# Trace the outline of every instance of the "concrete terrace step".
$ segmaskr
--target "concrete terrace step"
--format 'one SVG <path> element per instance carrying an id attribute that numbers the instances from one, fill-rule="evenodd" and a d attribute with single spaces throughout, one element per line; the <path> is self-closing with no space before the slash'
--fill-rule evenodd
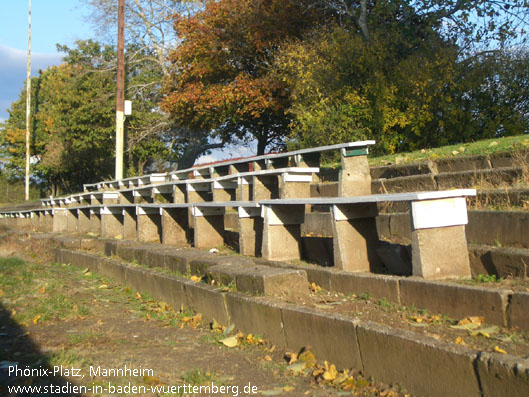
<path id="1" fill-rule="evenodd" d="M 158 267 L 170 269 L 178 268 L 181 274 L 207 275 L 211 268 L 218 266 L 215 277 L 231 280 L 239 274 L 241 278 L 245 275 L 235 266 L 256 266 L 260 269 L 267 267 L 285 270 L 284 275 L 290 274 L 291 270 L 301 271 L 301 278 L 307 277 L 307 281 L 296 285 L 304 285 L 308 290 L 308 283 L 313 283 L 331 292 L 360 295 L 367 294 L 375 299 L 383 299 L 401 306 L 413 305 L 418 308 L 448 315 L 454 318 L 463 318 L 467 316 L 483 316 L 488 323 L 504 326 L 516 326 L 529 331 L 529 316 L 524 308 L 529 302 L 529 293 L 502 288 L 468 285 L 447 281 L 441 282 L 429 281 L 412 277 L 391 276 L 367 273 L 352 273 L 311 265 L 271 261 L 265 261 L 261 259 L 243 258 L 238 262 L 234 256 L 219 255 L 200 250 L 176 248 L 157 250 L 158 244 L 144 245 L 140 247 L 117 241 L 79 238 L 76 244 L 74 238 L 65 238 L 58 236 L 44 235 L 36 238 L 54 239 L 60 246 L 90 249 L 129 261 L 136 262 L 148 267 Z M 263 274 L 272 275 L 273 271 L 264 271 Z M 299 297 L 307 292 L 297 291 Z M 230 271 L 228 266 L 234 266 Z"/>
<path id="2" fill-rule="evenodd" d="M 308 294 L 308 281 L 306 272 L 302 270 L 277 268 L 261 265 L 249 265 L 245 263 L 239 263 L 226 264 L 222 264 L 211 266 L 206 270 L 206 276 L 209 281 L 215 281 L 215 284 L 228 285 L 233 283 L 238 291 L 269 296 L 280 296 L 289 299 L 291 299 Z"/>
<path id="3" fill-rule="evenodd" d="M 301 347 L 309 346 L 319 360 L 327 360 L 340 368 L 358 368 L 378 380 L 389 383 L 397 382 L 414 395 L 443 396 L 495 396 L 499 395 L 524 396 L 529 393 L 529 366 L 526 360 L 516 356 L 482 352 L 469 347 L 446 342 L 424 335 L 420 331 L 414 332 L 315 309 L 302 307 L 231 292 L 226 292 L 214 287 L 136 267 L 132 267 L 91 254 L 61 249 L 56 252 L 58 262 L 86 266 L 140 291 L 168 303 L 174 307 L 187 306 L 201 313 L 207 321 L 216 320 L 222 324 L 233 324 L 244 333 L 259 333 L 273 343 L 297 351 Z"/>

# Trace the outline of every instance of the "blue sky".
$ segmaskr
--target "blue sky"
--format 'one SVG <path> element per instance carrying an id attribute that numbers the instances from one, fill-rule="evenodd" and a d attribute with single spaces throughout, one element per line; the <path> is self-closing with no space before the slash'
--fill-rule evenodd
<path id="1" fill-rule="evenodd" d="M 32 0 L 32 35 L 31 40 L 32 74 L 35 75 L 39 69 L 45 69 L 51 65 L 60 63 L 61 54 L 56 51 L 56 44 L 63 44 L 72 46 L 76 39 L 86 39 L 94 37 L 91 27 L 83 18 L 88 13 L 81 0 Z M 17 99 L 24 84 L 26 76 L 28 29 L 28 0 L 0 0 L 0 121 L 7 119 L 8 115 L 6 109 Z"/>

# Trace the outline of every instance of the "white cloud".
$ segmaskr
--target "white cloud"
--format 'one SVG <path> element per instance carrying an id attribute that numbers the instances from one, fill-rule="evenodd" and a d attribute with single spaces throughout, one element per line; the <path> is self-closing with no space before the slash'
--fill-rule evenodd
<path id="1" fill-rule="evenodd" d="M 6 109 L 10 107 L 12 102 L 16 101 L 24 85 L 26 77 L 26 72 L 27 52 L 25 51 L 5 46 L 0 44 L 0 119 L 7 119 L 8 115 Z M 31 65 L 32 75 L 37 75 L 39 70 L 46 70 L 49 66 L 60 64 L 63 55 L 59 53 L 50 54 L 36 53 L 31 53 Z"/>

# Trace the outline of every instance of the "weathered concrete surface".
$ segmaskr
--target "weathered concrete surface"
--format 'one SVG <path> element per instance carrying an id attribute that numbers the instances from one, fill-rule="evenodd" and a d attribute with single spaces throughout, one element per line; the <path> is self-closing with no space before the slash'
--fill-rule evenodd
<path id="1" fill-rule="evenodd" d="M 105 214 L 101 214 L 101 236 L 104 238 L 115 238 L 119 239 L 123 238 L 123 216 L 120 211 L 119 213 Z"/>
<path id="2" fill-rule="evenodd" d="M 371 177 L 367 157 L 363 155 L 361 156 L 345 157 L 341 155 L 341 165 L 342 165 L 339 176 L 338 189 L 338 196 L 342 197 L 367 195 L 371 194 Z"/>
<path id="3" fill-rule="evenodd" d="M 326 360 L 340 368 L 362 368 L 362 361 L 356 331 L 357 320 L 337 315 L 328 314 L 306 308 L 289 306 L 282 308 L 282 317 L 287 346 L 297 353 L 302 347 L 311 346 L 313 352 L 318 358 Z"/>
<path id="4" fill-rule="evenodd" d="M 263 221 L 261 217 L 251 217 L 247 218 L 238 218 L 239 238 L 239 251 L 241 255 L 252 256 L 256 257 L 261 255 L 263 232 Z"/>
<path id="5" fill-rule="evenodd" d="M 67 219 L 68 217 L 67 212 L 69 211 L 62 209 L 60 210 L 56 209 L 54 210 L 53 221 L 53 226 L 52 231 L 55 233 L 59 233 L 63 232 L 67 230 Z"/>
<path id="6" fill-rule="evenodd" d="M 230 323 L 234 324 L 236 328 L 246 333 L 258 333 L 263 335 L 273 343 L 283 347 L 287 345 L 283 329 L 281 310 L 284 305 L 281 303 L 268 301 L 260 298 L 252 298 L 236 293 L 231 293 L 226 295 L 226 303 L 230 318 Z"/>
<path id="7" fill-rule="evenodd" d="M 469 255 L 473 277 L 475 277 L 481 274 L 485 274 L 495 275 L 498 277 L 525 277 L 529 276 L 529 251 L 526 249 L 521 249 L 505 247 L 497 247 L 482 245 L 471 245 L 469 248 Z"/>
<path id="8" fill-rule="evenodd" d="M 412 271 L 413 275 L 429 279 L 438 279 L 458 277 L 470 277 L 471 273 L 464 225 L 426 229 L 419 229 L 413 230 L 411 238 L 412 242 Z"/>
<path id="9" fill-rule="evenodd" d="M 307 276 L 305 272 L 301 270 L 274 268 L 260 265 L 240 263 L 236 263 L 214 265 L 208 268 L 207 273 L 210 278 L 226 285 L 233 281 L 235 282 L 238 291 L 271 296 L 278 296 L 288 298 L 293 298 L 308 295 L 309 291 Z"/>
<path id="10" fill-rule="evenodd" d="M 483 316 L 488 323 L 507 326 L 506 309 L 512 290 L 491 289 L 453 284 L 442 282 L 425 281 L 418 279 L 409 278 L 409 279 L 402 278 L 400 281 L 400 294 L 401 304 L 407 306 L 414 305 L 417 307 L 425 309 L 435 313 L 442 313 L 455 318 L 462 318 L 470 315 L 477 316 Z"/>
<path id="11" fill-rule="evenodd" d="M 158 214 L 147 214 L 143 215 L 137 215 L 137 239 L 142 242 L 161 242 L 161 231 L 162 227 L 161 220 L 161 216 Z"/>
<path id="12" fill-rule="evenodd" d="M 153 289 L 150 293 L 170 291 L 178 284 L 179 297 L 164 299 L 167 303 L 177 306 L 178 302 L 185 302 L 182 286 L 191 307 L 204 314 L 207 320 L 216 319 L 223 324 L 234 323 L 246 332 L 262 332 L 265 337 L 281 345 L 285 344 L 292 350 L 310 345 L 319 359 L 325 359 L 335 363 L 340 367 L 353 367 L 361 369 L 378 380 L 390 383 L 397 382 L 414 395 L 443 396 L 492 396 L 503 395 L 524 396 L 528 394 L 529 380 L 527 362 L 511 356 L 477 352 L 464 346 L 448 344 L 414 333 L 389 328 L 385 326 L 327 314 L 314 310 L 265 302 L 258 298 L 252 298 L 231 293 L 224 293 L 207 285 L 170 277 L 141 269 L 122 265 L 113 260 L 95 259 L 89 254 L 80 255 L 74 251 L 57 249 L 57 261 L 97 266 L 102 273 L 111 277 L 114 271 L 118 282 L 124 282 L 127 273 L 127 280 Z M 141 276 L 147 274 L 146 281 L 140 281 Z"/>
<path id="13" fill-rule="evenodd" d="M 513 292 L 512 298 L 510 302 L 508 311 L 509 325 L 511 327 L 519 327 L 520 329 L 529 330 L 529 293 L 525 292 Z"/>
<path id="14" fill-rule="evenodd" d="M 161 229 L 162 231 L 161 240 L 162 244 L 167 245 L 185 246 L 188 245 L 188 232 L 189 228 L 188 221 L 188 213 L 187 208 L 175 209 L 163 209 L 161 221 L 162 225 Z"/>
<path id="15" fill-rule="evenodd" d="M 334 237 L 333 241 L 334 261 L 335 267 L 338 269 L 351 272 L 368 272 L 380 267 L 381 262 L 376 252 L 378 241 L 375 218 L 362 218 L 356 219 L 337 221 L 333 222 L 333 233 Z"/>
<path id="16" fill-rule="evenodd" d="M 190 307 L 197 312 L 202 313 L 204 319 L 207 321 L 217 320 L 220 324 L 229 324 L 229 316 L 227 310 L 225 297 L 227 295 L 220 289 L 212 287 L 203 283 L 195 282 L 191 281 L 185 284 L 185 288 Z"/>
<path id="17" fill-rule="evenodd" d="M 331 291 L 340 292 L 346 294 L 352 293 L 359 295 L 367 293 L 372 297 L 376 299 L 380 299 L 384 298 L 391 302 L 399 303 L 399 277 L 371 274 L 350 273 L 341 271 L 332 271 L 330 274 L 330 281 Z"/>
<path id="18" fill-rule="evenodd" d="M 251 185 L 252 192 L 251 197 L 252 195 L 254 201 L 273 199 L 279 198 L 279 186 L 278 177 L 275 175 L 264 175 L 260 176 L 253 176 L 253 182 Z"/>
<path id="19" fill-rule="evenodd" d="M 360 322 L 356 328 L 363 367 L 366 372 L 378 380 L 391 383 L 396 379 L 414 395 L 447 397 L 447 395 L 464 397 L 473 396 L 481 396 L 479 385 L 474 369 L 474 362 L 477 357 L 476 352 L 470 349 L 438 341 L 432 338 L 372 323 Z"/>
<path id="20" fill-rule="evenodd" d="M 484 396 L 496 396 L 525 397 L 529 395 L 529 362 L 527 359 L 523 361 L 519 359 L 497 353 L 487 353 L 485 352 L 480 354 L 479 360 L 477 362 L 477 370 L 479 377 L 482 390 Z"/>
<path id="21" fill-rule="evenodd" d="M 211 215 L 209 216 L 193 216 L 194 240 L 194 248 L 214 248 L 223 245 L 224 241 L 224 215 Z"/>
<path id="22" fill-rule="evenodd" d="M 293 260 L 300 259 L 301 255 L 300 244 L 300 224 L 278 225 L 268 225 L 265 218 L 263 229 L 262 246 L 262 257 L 268 260 Z"/>
<path id="23" fill-rule="evenodd" d="M 482 244 L 518 247 L 529 247 L 529 212 L 517 210 L 509 211 L 475 211 L 469 211 L 469 223 L 467 226 L 467 238 L 470 243 L 478 243 Z"/>

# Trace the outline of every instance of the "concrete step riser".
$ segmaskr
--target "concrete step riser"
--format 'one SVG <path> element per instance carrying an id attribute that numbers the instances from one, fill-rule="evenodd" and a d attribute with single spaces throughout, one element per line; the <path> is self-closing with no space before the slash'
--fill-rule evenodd
<path id="1" fill-rule="evenodd" d="M 57 249 L 57 261 L 82 266 L 114 278 L 120 282 L 152 295 L 176 307 L 188 305 L 202 314 L 207 321 L 215 319 L 225 325 L 232 323 L 244 332 L 260 333 L 274 343 L 295 350 L 309 344 L 319 360 L 326 360 L 337 364 L 339 368 L 356 368 L 364 370 L 366 374 L 386 383 L 398 383 L 413 394 L 433 396 L 495 396 L 499 395 L 524 396 L 529 395 L 529 365 L 522 360 L 508 355 L 481 353 L 466 347 L 452 345 L 430 338 L 380 325 L 278 303 L 272 303 L 232 293 L 226 293 L 209 286 L 135 267 L 127 266 L 95 256 L 62 249 Z"/>

